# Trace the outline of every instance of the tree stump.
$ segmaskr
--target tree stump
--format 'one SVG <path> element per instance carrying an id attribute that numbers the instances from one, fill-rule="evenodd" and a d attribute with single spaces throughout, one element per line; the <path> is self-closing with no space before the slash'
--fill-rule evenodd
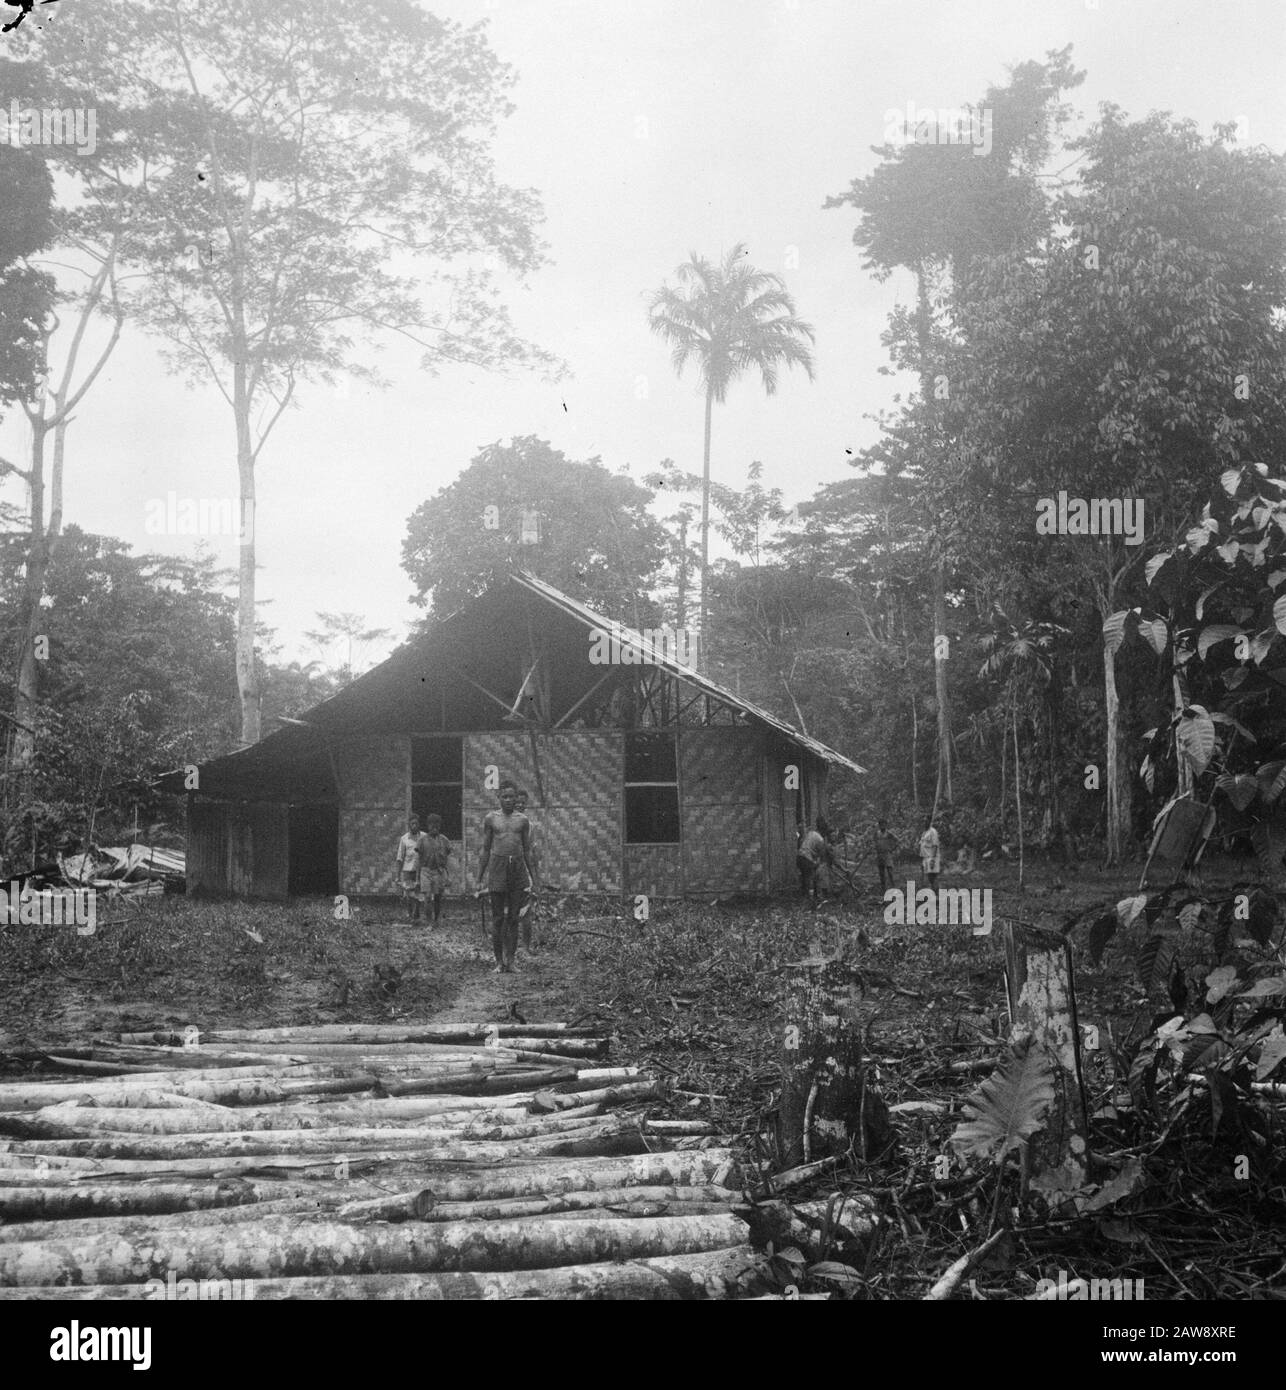
<path id="1" fill-rule="evenodd" d="M 863 1064 L 861 1034 L 854 1004 L 861 992 L 861 974 L 841 958 L 814 950 L 811 956 L 788 967 L 785 1025 L 781 1049 L 782 1090 L 778 1124 L 779 1154 L 783 1165 L 789 1167 L 820 1158 L 848 1152 L 851 1146 L 865 1159 L 886 1149 L 892 1136 L 886 1105 L 866 1081 Z"/>
<path id="2" fill-rule="evenodd" d="M 1033 1177 L 1047 1176 L 1036 1186 L 1071 1191 L 1086 1185 L 1088 1118 L 1086 1114 L 1070 958 L 1065 939 L 1062 934 L 1011 921 L 1003 927 L 1012 1044 L 1028 1039 L 1045 1053 L 1053 1070 L 1054 1099 L 1043 1129 L 1034 1136 L 1028 1148 L 1029 1170 Z"/>

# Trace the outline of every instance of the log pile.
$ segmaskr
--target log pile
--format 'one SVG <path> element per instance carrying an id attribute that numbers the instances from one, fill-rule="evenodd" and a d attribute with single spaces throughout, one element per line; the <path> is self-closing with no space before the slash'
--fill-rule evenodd
<path id="1" fill-rule="evenodd" d="M 766 1258 L 752 1247 L 739 1165 L 728 1142 L 703 1121 L 666 1119 L 663 1085 L 639 1068 L 607 1065 L 608 1039 L 562 1023 L 366 1026 L 128 1034 L 113 1042 L 6 1054 L 21 1067 L 41 1063 L 42 1079 L 0 1081 L 0 1299 L 202 1297 L 412 1299 L 544 1298 L 651 1299 L 753 1297 L 767 1287 Z"/>

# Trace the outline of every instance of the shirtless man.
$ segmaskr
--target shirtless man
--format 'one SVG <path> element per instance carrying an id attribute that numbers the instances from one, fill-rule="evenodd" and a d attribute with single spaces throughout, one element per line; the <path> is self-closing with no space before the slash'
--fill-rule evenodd
<path id="1" fill-rule="evenodd" d="M 535 881 L 529 858 L 530 824 L 527 817 L 516 811 L 517 786 L 507 779 L 499 787 L 500 810 L 487 813 L 483 823 L 483 842 L 478 870 L 478 884 L 489 893 L 491 904 L 492 944 L 496 962 L 493 973 L 512 973 L 518 937 L 519 914 L 527 885 Z"/>

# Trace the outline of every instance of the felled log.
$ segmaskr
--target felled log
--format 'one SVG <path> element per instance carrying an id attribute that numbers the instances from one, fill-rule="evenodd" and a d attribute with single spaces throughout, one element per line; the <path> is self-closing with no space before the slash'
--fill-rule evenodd
<path id="1" fill-rule="evenodd" d="M 82 1165 L 65 1180 L 122 1177 L 160 1177 L 211 1178 L 247 1173 L 279 1173 L 294 1177 L 328 1179 L 343 1159 L 354 1174 L 381 1171 L 391 1176 L 403 1168 L 423 1173 L 426 1165 L 438 1163 L 498 1163 L 520 1159 L 630 1156 L 646 1152 L 646 1142 L 637 1121 L 610 1118 L 567 1134 L 501 1142 L 462 1140 L 429 1144 L 417 1142 L 402 1148 L 383 1146 L 372 1149 L 352 1145 L 349 1152 L 308 1153 L 153 1160 L 106 1159 L 98 1160 L 61 1160 Z M 34 1182 L 56 1181 L 56 1173 Z"/>
<path id="2" fill-rule="evenodd" d="M 396 1129 L 419 1125 L 432 1110 L 419 1110 L 414 1099 L 373 1100 L 362 1105 L 259 1106 L 236 1108 L 166 1109 L 96 1106 L 59 1106 L 17 1115 L 0 1116 L 0 1131 L 21 1139 L 52 1139 L 83 1136 L 108 1131 L 117 1134 L 206 1134 L 268 1130 L 321 1130 L 344 1125 Z"/>
<path id="3" fill-rule="evenodd" d="M 654 1078 L 642 1081 L 632 1081 L 617 1085 L 581 1091 L 562 1091 L 546 1090 L 536 1093 L 533 1103 L 537 1109 L 566 1110 L 583 1104 L 594 1103 L 612 1105 L 657 1098 L 663 1094 L 662 1084 Z"/>
<path id="4" fill-rule="evenodd" d="M 0 1224 L 0 1244 L 55 1240 L 121 1233 L 127 1236 L 143 1236 L 160 1227 L 195 1228 L 201 1226 L 261 1221 L 270 1217 L 290 1215 L 319 1215 L 329 1217 L 346 1201 L 343 1192 L 310 1187 L 306 1197 L 273 1199 L 227 1207 L 181 1210 L 166 1214 L 151 1213 L 77 1217 L 48 1220 L 24 1220 L 9 1224 Z M 344 1185 L 344 1192 L 349 1192 L 355 1185 L 351 1182 Z"/>
<path id="5" fill-rule="evenodd" d="M 537 1088 L 578 1079 L 575 1067 L 508 1071 L 488 1074 L 480 1072 L 455 1072 L 413 1080 L 383 1081 L 383 1088 L 391 1095 L 431 1094 L 436 1093 L 479 1093 L 496 1094 Z"/>
<path id="6" fill-rule="evenodd" d="M 0 1246 L 0 1286 L 138 1283 L 167 1276 L 170 1271 L 218 1269 L 225 1278 L 245 1278 L 528 1269 L 728 1249 L 745 1243 L 746 1222 L 731 1214 L 577 1221 L 552 1217 L 539 1222 L 462 1222 L 361 1226 L 278 1218 L 245 1231 L 241 1226 L 203 1227 L 187 1233 L 167 1230 L 132 1241 L 116 1235 Z"/>
<path id="7" fill-rule="evenodd" d="M 426 1301 L 539 1299 L 544 1300 L 720 1300 L 749 1297 L 768 1286 L 764 1258 L 746 1244 L 690 1254 L 526 1270 L 470 1273 L 384 1274 L 257 1279 L 245 1289 L 257 1300 L 367 1300 Z M 146 1283 L 69 1287 L 0 1288 L 0 1300 L 54 1299 L 137 1300 L 149 1297 Z"/>
<path id="8" fill-rule="evenodd" d="M 667 1213 L 650 1209 L 680 1207 L 693 1210 L 730 1210 L 744 1200 L 740 1193 L 723 1187 L 670 1185 L 630 1187 L 548 1195 L 540 1197 L 487 1200 L 468 1202 L 437 1202 L 426 1192 L 417 1194 L 414 1217 L 423 1221 L 490 1220 L 523 1219 L 546 1215 L 593 1211 L 609 1214 L 609 1209 L 632 1208 L 635 1215 Z M 340 1209 L 337 1219 L 354 1219 L 343 1214 L 366 1204 L 353 1204 Z"/>
<path id="9" fill-rule="evenodd" d="M 709 1122 L 698 1120 L 671 1120 L 650 1118 L 644 1121 L 645 1132 L 661 1135 L 677 1135 L 682 1136 L 705 1135 L 713 1136 L 719 1132 L 716 1126 Z"/>
<path id="10" fill-rule="evenodd" d="M 343 1126 L 313 1130 L 276 1130 L 140 1136 L 115 1135 L 98 1139 L 60 1142 L 80 1145 L 77 1156 L 92 1159 L 166 1161 L 177 1159 L 246 1156 L 352 1154 L 373 1149 L 413 1153 L 436 1146 L 464 1142 L 502 1142 L 565 1134 L 591 1136 L 605 1130 L 592 1116 L 576 1116 L 566 1120 L 560 1116 L 555 1120 L 540 1121 L 527 1116 L 508 1124 L 475 1123 L 447 1127 L 395 1129 L 355 1126 Z M 48 1151 L 33 1156 L 50 1158 Z M 37 1141 L 57 1144 L 61 1141 Z"/>
<path id="11" fill-rule="evenodd" d="M 252 1204 L 284 1195 L 279 1184 L 266 1187 L 251 1181 L 240 1179 L 200 1183 L 153 1182 L 128 1184 L 107 1182 L 84 1185 L 26 1187 L 0 1187 L 0 1217 L 14 1221 L 79 1216 L 137 1213 L 169 1213 L 207 1208 Z"/>
<path id="12" fill-rule="evenodd" d="M 388 1215 L 371 1219 L 408 1219 L 416 1214 L 416 1204 L 427 1191 L 429 1202 L 464 1202 L 547 1196 L 567 1192 L 602 1190 L 639 1186 L 722 1187 L 735 1180 L 738 1171 L 730 1150 L 695 1153 L 651 1153 L 632 1158 L 588 1160 L 574 1164 L 529 1164 L 511 1167 L 499 1167 L 473 1173 L 445 1172 L 431 1176 L 428 1187 L 380 1198 Z"/>
<path id="13" fill-rule="evenodd" d="M 592 1038 L 601 1035 L 602 1029 L 555 1023 L 518 1024 L 513 1022 L 483 1023 L 473 1024 L 392 1024 L 388 1025 L 344 1024 L 254 1029 L 221 1029 L 201 1031 L 202 1044 L 223 1043 L 442 1043 L 484 1042 L 488 1036 L 507 1038 Z M 182 1032 L 158 1030 L 153 1032 L 121 1033 L 121 1042 L 166 1045 L 182 1045 Z"/>

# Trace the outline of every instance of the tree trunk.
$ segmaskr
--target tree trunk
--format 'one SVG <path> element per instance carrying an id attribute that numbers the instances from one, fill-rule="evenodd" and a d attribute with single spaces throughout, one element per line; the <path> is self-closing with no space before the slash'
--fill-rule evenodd
<path id="1" fill-rule="evenodd" d="M 14 699 L 14 723 L 10 765 L 13 782 L 10 804 L 20 808 L 30 802 L 39 694 L 39 665 L 35 650 L 42 620 L 41 601 L 45 592 L 49 559 L 48 540 L 45 523 L 44 443 L 48 428 L 42 418 L 31 417 L 32 435 L 28 488 L 30 512 L 30 537 L 26 557 L 23 594 L 23 611 Z"/>
<path id="2" fill-rule="evenodd" d="M 637 1300 L 641 1301 L 728 1300 L 755 1296 L 768 1287 L 765 1258 L 745 1244 L 691 1254 L 507 1272 L 411 1274 L 376 1274 L 259 1279 L 247 1287 L 245 1296 L 261 1300 L 382 1300 L 386 1301 L 529 1300 Z M 138 1300 L 150 1296 L 147 1284 L 114 1284 L 75 1288 L 19 1288 L 0 1291 L 0 1299 Z"/>
<path id="3" fill-rule="evenodd" d="M 747 1226 L 737 1215 L 718 1215 L 576 1221 L 556 1217 L 538 1221 L 408 1223 L 396 1226 L 359 1227 L 333 1222 L 300 1222 L 288 1216 L 247 1231 L 239 1225 L 155 1233 L 134 1242 L 115 1236 L 0 1247 L 1 1286 L 139 1283 L 177 1271 L 218 1269 L 224 1278 L 244 1278 L 454 1271 L 498 1271 L 713 1251 L 743 1245 Z"/>
<path id="4" fill-rule="evenodd" d="M 1087 1179 L 1087 1123 L 1069 953 L 1066 941 L 1061 935 L 1006 921 L 1004 938 L 1012 1043 L 1028 1040 L 1040 1047 L 1054 1068 L 1054 1100 L 1045 1124 L 1029 1144 L 1030 1172 L 1035 1176 L 1058 1173 L 1058 1181 L 1073 1189 L 1084 1186 Z"/>
<path id="5" fill-rule="evenodd" d="M 1128 758 L 1121 760 L 1119 703 L 1115 674 L 1115 653 L 1104 648 L 1104 680 L 1106 736 L 1106 781 L 1107 797 L 1106 822 L 1106 866 L 1118 866 L 1123 860 L 1129 838 L 1132 812 L 1132 773 Z"/>
<path id="6" fill-rule="evenodd" d="M 708 557 L 712 407 L 714 402 L 712 389 L 708 388 L 706 393 L 704 423 L 702 504 L 701 523 L 701 578 L 700 623 L 698 639 L 698 669 L 703 674 L 708 673 Z"/>
<path id="7" fill-rule="evenodd" d="M 867 1085 L 862 1056 L 860 1026 L 851 1016 L 855 971 L 842 961 L 816 957 L 794 964 L 789 979 L 781 1057 L 782 1091 L 779 1112 L 779 1162 L 786 1167 L 849 1150 L 851 1144 L 864 1157 L 884 1149 L 889 1137 L 887 1113 L 882 1101 Z"/>
<path id="8" fill-rule="evenodd" d="M 236 644 L 236 672 L 241 711 L 241 747 L 257 743 L 261 736 L 261 694 L 258 676 L 256 648 L 257 624 L 256 600 L 255 527 L 256 487 L 250 417 L 252 403 L 247 384 L 244 342 L 233 366 L 234 406 L 242 530 L 239 549 L 239 581 Z"/>
<path id="9" fill-rule="evenodd" d="M 1018 886 L 1020 893 L 1024 888 L 1024 875 L 1025 869 L 1023 811 L 1021 792 L 1021 767 L 1017 731 L 1017 711 L 1015 707 L 1012 716 L 1012 726 L 1014 757 L 1015 795 L 1019 856 L 1019 871 Z"/>
<path id="10" fill-rule="evenodd" d="M 934 653 L 935 695 L 937 705 L 938 767 L 933 810 L 935 817 L 941 804 L 950 805 L 953 801 L 952 778 L 953 748 L 947 670 L 947 655 L 939 653 L 939 640 L 947 642 L 944 564 L 940 557 L 934 568 L 934 613 L 935 647 Z"/>

